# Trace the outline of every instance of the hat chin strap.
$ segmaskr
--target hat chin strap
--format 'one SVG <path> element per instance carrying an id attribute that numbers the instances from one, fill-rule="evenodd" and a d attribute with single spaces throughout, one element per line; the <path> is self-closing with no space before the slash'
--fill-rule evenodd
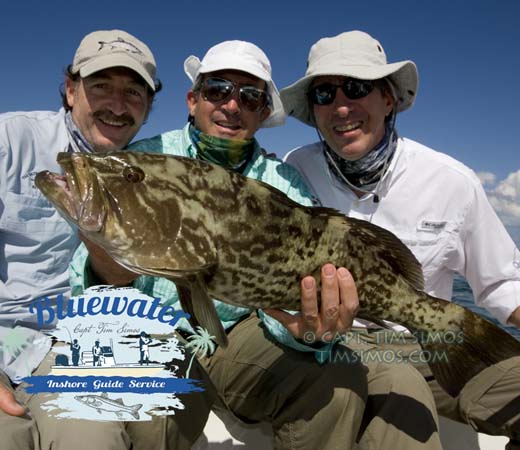
<path id="1" fill-rule="evenodd" d="M 325 148 L 329 147 L 327 143 L 323 138 L 317 126 L 316 127 L 318 137 L 324 149 L 324 153 L 329 164 L 335 169 L 334 171 L 338 178 L 353 191 L 361 192 L 365 194 L 373 195 L 373 203 L 379 203 L 379 196 L 377 192 L 379 189 L 380 184 L 390 162 L 391 157 L 394 153 L 386 150 L 383 167 L 381 171 L 381 176 L 372 189 L 367 189 L 361 186 L 356 186 L 351 182 L 347 178 L 340 169 L 334 159 Z M 392 142 L 395 136 L 395 125 L 397 113 L 393 108 L 391 115 L 389 128 L 390 130 L 389 137 L 387 141 L 388 145 Z M 329 177 L 331 176 L 331 172 L 329 168 Z M 373 150 L 372 148 L 369 153 Z"/>

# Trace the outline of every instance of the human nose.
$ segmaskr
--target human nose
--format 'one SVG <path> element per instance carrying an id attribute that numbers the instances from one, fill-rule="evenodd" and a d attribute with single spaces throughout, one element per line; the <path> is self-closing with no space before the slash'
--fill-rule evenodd
<path id="1" fill-rule="evenodd" d="M 238 96 L 239 94 L 238 89 L 235 89 L 226 101 L 222 104 L 222 108 L 231 113 L 236 113 L 240 111 L 239 99 Z"/>
<path id="2" fill-rule="evenodd" d="M 344 117 L 348 115 L 353 108 L 355 100 L 352 100 L 345 95 L 342 89 L 339 86 L 336 90 L 336 95 L 334 99 L 333 106 L 336 113 L 337 114 Z"/>
<path id="3" fill-rule="evenodd" d="M 111 94 L 109 98 L 110 103 L 108 108 L 116 115 L 121 115 L 127 112 L 127 107 L 125 91 L 121 90 L 115 89 Z"/>

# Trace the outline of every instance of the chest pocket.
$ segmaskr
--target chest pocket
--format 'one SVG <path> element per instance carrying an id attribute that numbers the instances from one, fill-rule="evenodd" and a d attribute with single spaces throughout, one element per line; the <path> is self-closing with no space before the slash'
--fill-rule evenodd
<path id="1" fill-rule="evenodd" d="M 435 272 L 445 265 L 450 254 L 455 249 L 454 244 L 458 229 L 455 222 L 445 221 L 423 220 L 417 224 L 415 229 L 400 236 L 401 240 L 412 251 L 423 267 L 423 271 L 426 276 Z"/>
<path id="2" fill-rule="evenodd" d="M 52 204 L 42 195 L 36 192 L 32 195 L 22 194 L 7 192 L 4 201 L 4 207 L 2 215 L 0 218 L 0 228 L 5 231 L 9 231 L 14 233 L 27 234 L 27 238 L 60 234 L 66 232 L 70 233 L 71 229 L 67 222 L 62 218 Z"/>

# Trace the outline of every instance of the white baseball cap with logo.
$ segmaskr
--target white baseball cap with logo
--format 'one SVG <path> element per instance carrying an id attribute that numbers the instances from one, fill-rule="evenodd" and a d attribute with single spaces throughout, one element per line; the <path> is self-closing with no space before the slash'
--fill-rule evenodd
<path id="1" fill-rule="evenodd" d="M 75 54 L 72 66 L 72 73 L 79 73 L 82 78 L 88 77 L 94 73 L 102 70 L 114 67 L 125 67 L 134 71 L 143 78 L 153 91 L 155 91 L 156 62 L 152 53 L 148 46 L 135 37 L 124 31 L 120 30 L 99 30 L 91 33 L 85 36 L 81 42 Z"/>
<path id="2" fill-rule="evenodd" d="M 194 84 L 201 74 L 225 70 L 235 70 L 245 72 L 265 81 L 267 85 L 267 90 L 271 100 L 270 109 L 270 114 L 267 119 L 262 122 L 261 127 L 267 128 L 282 125 L 285 121 L 286 116 L 284 110 L 278 90 L 272 79 L 272 72 L 270 62 L 264 52 L 258 47 L 250 42 L 237 40 L 230 40 L 218 44 L 210 48 L 201 61 L 198 57 L 192 55 L 187 58 L 184 63 L 184 71 Z"/>

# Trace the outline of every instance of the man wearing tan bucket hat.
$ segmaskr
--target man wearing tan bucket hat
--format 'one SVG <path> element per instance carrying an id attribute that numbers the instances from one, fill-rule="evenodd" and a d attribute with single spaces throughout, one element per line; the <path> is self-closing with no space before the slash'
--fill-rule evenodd
<path id="1" fill-rule="evenodd" d="M 289 115 L 317 129 L 321 141 L 290 151 L 285 160 L 298 169 L 322 205 L 335 208 L 352 217 L 366 220 L 390 230 L 410 248 L 422 265 L 427 293 L 451 300 L 454 271 L 465 276 L 472 288 L 477 304 L 486 308 L 502 322 L 520 326 L 520 258 L 518 250 L 490 205 L 479 181 L 473 172 L 458 161 L 398 135 L 395 125 L 396 115 L 412 106 L 418 89 L 417 69 L 412 60 L 388 64 L 382 45 L 365 32 L 353 31 L 317 41 L 310 50 L 305 76 L 282 91 L 282 100 Z M 520 447 L 520 357 L 515 357 L 485 369 L 468 383 L 454 400 L 440 389 L 424 361 L 413 368 L 411 364 L 390 364 L 387 359 L 368 365 L 369 395 L 360 444 L 362 448 L 423 448 L 410 431 L 429 427 L 417 414 L 417 408 L 410 409 L 409 419 L 415 422 L 415 427 L 407 427 L 407 423 L 396 423 L 391 414 L 392 409 L 408 408 L 410 398 L 423 402 L 426 381 L 433 392 L 439 414 L 464 422 L 485 433 L 510 436 L 509 449 Z M 409 355 L 421 349 L 405 330 L 400 339 L 389 339 L 376 325 L 355 321 L 356 338 L 346 345 L 380 356 L 385 350 Z M 403 367 L 409 367 L 408 375 L 395 378 L 395 370 L 403 371 Z M 397 333 L 404 331 L 396 324 L 386 324 Z"/>
<path id="2" fill-rule="evenodd" d="M 35 317 L 27 307 L 35 298 L 70 295 L 69 278 L 69 262 L 79 242 L 77 234 L 33 184 L 36 173 L 43 170 L 62 171 L 56 161 L 57 152 L 101 152 L 123 149 L 134 138 L 149 114 L 155 94 L 160 90 L 160 83 L 156 78 L 156 63 L 152 53 L 146 44 L 122 30 L 102 30 L 85 35 L 76 52 L 73 62 L 66 70 L 62 100 L 63 108 L 58 111 L 13 112 L 0 115 L 0 254 L 0 412 L 1 448 L 11 450 L 56 449 L 135 449 L 162 448 L 166 427 L 164 419 L 147 423 L 97 422 L 74 420 L 58 420 L 40 407 L 40 395 L 29 395 L 19 388 L 21 379 L 31 374 L 49 374 L 52 357 L 50 338 L 40 332 Z M 12 346 L 14 337 L 18 345 Z"/>

